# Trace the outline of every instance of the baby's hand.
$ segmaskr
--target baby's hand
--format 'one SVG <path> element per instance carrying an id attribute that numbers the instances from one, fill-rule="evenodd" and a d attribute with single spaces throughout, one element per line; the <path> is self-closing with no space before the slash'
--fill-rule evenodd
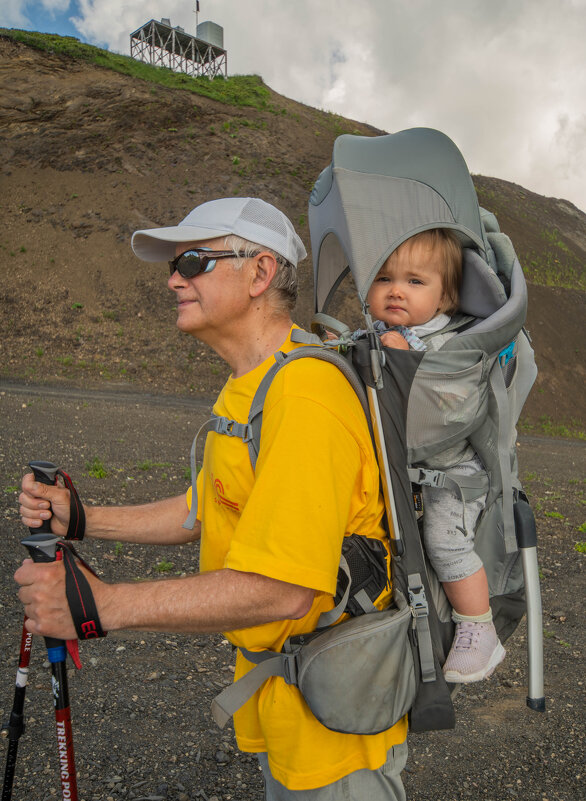
<path id="1" fill-rule="evenodd" d="M 397 331 L 390 331 L 382 334 L 381 337 L 381 341 L 384 346 L 395 349 L 409 350 L 409 346 L 405 338 Z"/>

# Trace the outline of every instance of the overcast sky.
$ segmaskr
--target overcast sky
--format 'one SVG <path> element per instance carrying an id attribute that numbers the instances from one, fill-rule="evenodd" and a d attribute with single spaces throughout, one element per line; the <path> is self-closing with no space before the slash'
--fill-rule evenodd
<path id="1" fill-rule="evenodd" d="M 586 0 L 200 0 L 199 22 L 212 21 L 223 27 L 229 74 L 259 74 L 272 89 L 291 98 L 393 132 L 415 126 L 436 127 L 451 137 L 462 150 L 471 172 L 513 181 L 541 194 L 568 199 L 586 212 Z M 129 34 L 151 19 L 167 17 L 193 35 L 196 31 L 195 0 L 2 0 L 0 26 L 69 34 L 95 45 L 129 55 Z"/>

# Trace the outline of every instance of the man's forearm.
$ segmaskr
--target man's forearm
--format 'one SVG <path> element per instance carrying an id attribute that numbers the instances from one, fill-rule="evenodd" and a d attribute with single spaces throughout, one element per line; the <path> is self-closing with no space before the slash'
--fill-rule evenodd
<path id="1" fill-rule="evenodd" d="M 121 584 L 107 584 L 82 568 L 93 593 L 103 630 L 126 629 L 191 633 L 208 633 L 235 630 L 278 620 L 300 618 L 312 608 L 314 590 L 256 574 L 225 569 L 182 578 Z M 66 596 L 64 562 L 34 564 L 26 559 L 14 575 L 20 585 L 19 596 L 25 607 L 28 630 L 36 634 L 65 640 L 75 638 L 76 633 Z"/>
<path id="2" fill-rule="evenodd" d="M 153 503 L 136 506 L 108 507 L 85 507 L 86 517 L 86 535 L 91 538 L 148 544 L 180 544 L 199 539 L 201 527 L 198 521 L 192 531 L 181 527 L 189 512 L 184 494 Z"/>
<path id="3" fill-rule="evenodd" d="M 312 605 L 314 594 L 313 590 L 255 574 L 224 569 L 189 577 L 133 584 L 95 585 L 94 590 L 102 624 L 106 630 L 127 629 L 176 632 L 207 633 L 235 630 L 278 620 L 300 618 L 308 612 Z"/>

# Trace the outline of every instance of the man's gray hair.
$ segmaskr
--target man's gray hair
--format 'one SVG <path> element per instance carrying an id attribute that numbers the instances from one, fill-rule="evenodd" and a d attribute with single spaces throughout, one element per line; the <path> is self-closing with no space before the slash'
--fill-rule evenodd
<path id="1" fill-rule="evenodd" d="M 244 257 L 236 257 L 234 265 L 234 269 L 240 269 L 246 259 L 254 256 L 262 251 L 266 251 L 273 255 L 277 263 L 277 270 L 269 291 L 276 296 L 280 308 L 288 312 L 292 312 L 296 305 L 298 290 L 297 268 L 280 254 L 270 248 L 245 240 L 235 235 L 228 235 L 225 239 L 225 245 L 226 249 L 244 253 Z"/>

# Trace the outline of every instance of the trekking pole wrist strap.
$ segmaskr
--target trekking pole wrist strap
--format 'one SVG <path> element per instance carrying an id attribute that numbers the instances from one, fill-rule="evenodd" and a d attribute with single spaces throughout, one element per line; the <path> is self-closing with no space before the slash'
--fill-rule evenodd
<path id="1" fill-rule="evenodd" d="M 106 636 L 107 632 L 103 630 L 91 588 L 87 579 L 77 564 L 77 560 L 95 576 L 95 571 L 80 557 L 71 544 L 66 541 L 59 542 L 62 552 L 62 559 L 65 567 L 66 583 L 66 597 L 78 638 L 83 641 Z"/>
<path id="2" fill-rule="evenodd" d="M 83 540 L 86 526 L 86 520 L 85 511 L 75 487 L 69 475 L 50 461 L 30 461 L 29 465 L 33 471 L 34 475 L 36 481 L 49 485 L 59 485 L 58 477 L 60 476 L 65 487 L 69 490 L 70 496 L 70 510 L 69 523 L 65 538 L 67 540 Z"/>
<path id="3" fill-rule="evenodd" d="M 70 494 L 70 513 L 69 524 L 65 539 L 68 540 L 82 540 L 85 534 L 86 522 L 85 512 L 76 489 L 69 475 L 61 469 L 57 469 L 57 474 L 62 477 L 64 483 Z"/>

